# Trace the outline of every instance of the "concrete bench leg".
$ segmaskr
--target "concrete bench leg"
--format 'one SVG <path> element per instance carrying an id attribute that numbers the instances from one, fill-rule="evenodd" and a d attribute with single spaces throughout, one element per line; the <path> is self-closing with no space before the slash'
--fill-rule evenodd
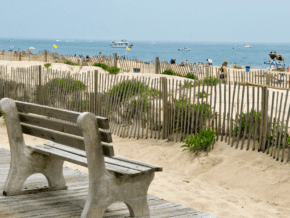
<path id="1" fill-rule="evenodd" d="M 147 192 L 150 184 L 154 177 L 155 172 L 150 173 L 152 174 L 140 176 L 139 178 L 125 178 L 127 179 L 118 178 L 112 175 L 109 175 L 98 181 L 93 181 L 91 174 L 89 172 L 89 177 L 90 182 L 89 187 L 89 193 L 81 217 L 84 218 L 102 218 L 107 207 L 114 203 L 119 201 L 124 202 L 127 206 L 129 210 L 130 215 L 128 218 L 150 218 L 150 212 L 149 207 L 147 201 Z"/>
<path id="2" fill-rule="evenodd" d="M 127 206 L 130 212 L 130 216 L 126 218 L 136 217 L 140 217 L 145 218 L 150 217 L 150 212 L 149 207 L 147 201 L 147 193 L 145 197 L 144 196 L 140 198 L 128 200 L 125 203 Z"/>
<path id="3" fill-rule="evenodd" d="M 130 213 L 130 217 L 139 218 L 149 217 L 150 213 L 147 201 L 147 193 L 149 186 L 154 178 L 155 172 L 149 172 L 145 175 L 141 175 L 133 177 L 129 176 L 120 178 L 109 173 L 106 168 L 100 137 L 95 115 L 87 112 L 80 114 L 77 120 L 77 124 L 83 131 L 87 160 L 88 160 L 89 178 L 89 192 L 81 217 L 84 218 L 102 218 L 106 208 L 112 204 L 119 201 L 123 202 L 128 206 Z"/>
<path id="4" fill-rule="evenodd" d="M 38 192 L 43 191 L 47 191 L 60 190 L 67 189 L 66 183 L 63 174 L 63 165 L 64 161 L 55 158 L 42 155 L 43 154 L 32 153 L 29 156 L 29 150 L 26 154 L 22 154 L 20 158 L 16 157 L 11 151 L 12 158 L 11 156 L 11 163 L 9 173 L 4 186 L 3 193 L 4 196 L 8 196 L 26 194 Z M 47 178 L 49 187 L 47 188 L 28 190 L 22 191 L 23 184 L 24 184 L 27 178 L 36 173 L 41 173 Z"/>
<path id="5" fill-rule="evenodd" d="M 16 195 L 30 193 L 30 191 L 22 191 L 23 184 L 27 178 L 33 174 L 38 173 L 42 173 L 47 179 L 50 187 L 44 190 L 45 191 L 52 190 L 67 189 L 62 170 L 63 170 L 63 161 L 50 156 L 45 156 L 40 154 L 34 153 L 26 146 L 24 141 L 18 113 L 15 102 L 12 99 L 4 98 L 0 100 L 0 110 L 4 113 L 10 146 L 11 156 L 11 161 L 9 173 L 4 187 L 3 193 L 5 196 L 12 195 Z"/>

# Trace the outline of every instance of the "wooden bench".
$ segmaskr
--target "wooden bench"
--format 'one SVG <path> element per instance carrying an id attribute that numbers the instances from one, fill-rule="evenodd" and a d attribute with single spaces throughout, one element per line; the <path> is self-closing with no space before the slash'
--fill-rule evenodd
<path id="1" fill-rule="evenodd" d="M 109 129 L 109 123 L 107 118 L 100 117 L 88 112 L 81 113 L 40 105 L 25 102 L 15 101 L 9 98 L 5 98 L 0 101 L 0 110 L 4 113 L 11 151 L 11 163 L 9 173 L 3 191 L 3 195 L 8 196 L 33 193 L 43 191 L 63 190 L 67 188 L 63 173 L 63 162 L 67 161 L 87 167 L 89 172 L 89 185 L 88 196 L 81 217 L 102 217 L 107 207 L 113 203 L 119 201 L 123 202 L 128 206 L 130 213 L 130 217 L 149 217 L 150 213 L 147 201 L 147 192 L 150 184 L 154 177 L 155 171 L 163 171 L 160 167 L 121 157 L 114 156 L 114 150 L 112 145 L 108 144 L 112 142 L 111 133 L 105 129 Z M 29 176 L 36 173 L 41 173 L 47 178 L 49 187 L 45 188 L 29 190 L 22 190 L 23 184 Z M 50 142 L 40 145 L 34 146 L 26 145 L 23 137 L 23 133 L 50 140 Z"/>

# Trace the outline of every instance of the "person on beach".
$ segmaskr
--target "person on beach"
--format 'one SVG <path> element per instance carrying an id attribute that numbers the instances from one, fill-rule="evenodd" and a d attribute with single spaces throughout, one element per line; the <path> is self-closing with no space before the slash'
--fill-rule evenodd
<path id="1" fill-rule="evenodd" d="M 208 66 L 212 65 L 212 60 L 211 59 L 207 59 L 207 62 Z"/>
<path id="2" fill-rule="evenodd" d="M 188 66 L 188 61 L 187 59 L 184 63 L 185 66 Z"/>

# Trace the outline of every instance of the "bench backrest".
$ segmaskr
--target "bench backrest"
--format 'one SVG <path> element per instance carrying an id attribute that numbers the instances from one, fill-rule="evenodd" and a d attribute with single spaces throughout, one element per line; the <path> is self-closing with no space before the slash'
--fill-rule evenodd
<path id="1" fill-rule="evenodd" d="M 19 117 L 21 124 L 23 134 L 27 134 L 50 140 L 54 142 L 66 145 L 81 150 L 85 150 L 84 140 L 82 136 L 82 132 L 76 124 L 77 118 L 82 113 L 61 109 L 41 105 L 25 102 L 15 101 L 17 108 L 19 112 Z M 109 129 L 109 122 L 107 118 L 96 116 L 99 130 L 104 155 L 110 157 L 114 156 L 114 150 L 112 145 L 105 143 L 111 143 L 112 141 L 111 133 L 104 129 Z M 59 119 L 61 120 L 49 119 L 46 117 Z M 73 123 L 63 122 L 64 121 L 74 122 Z"/>

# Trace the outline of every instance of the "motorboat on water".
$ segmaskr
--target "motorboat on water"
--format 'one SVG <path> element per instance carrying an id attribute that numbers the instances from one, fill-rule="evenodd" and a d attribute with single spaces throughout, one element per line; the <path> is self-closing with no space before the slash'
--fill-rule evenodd
<path id="1" fill-rule="evenodd" d="M 182 48 L 184 49 L 178 49 L 178 51 L 190 51 L 190 49 L 186 47 Z"/>
<path id="2" fill-rule="evenodd" d="M 111 46 L 110 44 L 110 47 L 115 48 L 124 48 L 129 47 L 129 48 L 133 47 L 133 46 L 132 42 L 130 45 L 129 42 L 126 41 L 128 40 L 122 39 L 121 42 L 117 42 L 113 41 L 112 44 Z"/>
<path id="3" fill-rule="evenodd" d="M 251 46 L 250 45 L 246 45 L 243 47 L 247 48 L 251 48 Z"/>

